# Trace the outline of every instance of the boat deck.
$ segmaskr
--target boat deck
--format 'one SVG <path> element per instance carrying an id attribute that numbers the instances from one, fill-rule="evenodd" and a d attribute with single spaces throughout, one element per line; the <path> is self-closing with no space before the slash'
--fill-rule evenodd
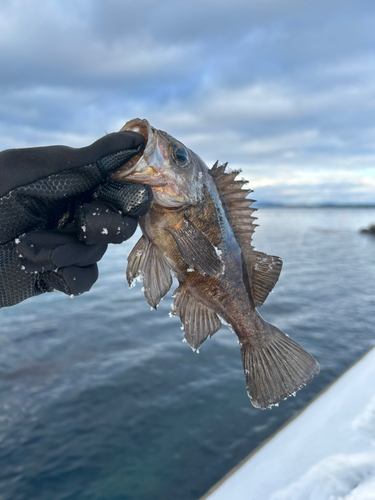
<path id="1" fill-rule="evenodd" d="M 319 395 L 304 409 L 211 489 L 201 500 L 300 500 L 310 498 L 328 499 L 345 498 L 353 493 L 353 498 L 375 499 L 375 348 L 373 348 Z"/>

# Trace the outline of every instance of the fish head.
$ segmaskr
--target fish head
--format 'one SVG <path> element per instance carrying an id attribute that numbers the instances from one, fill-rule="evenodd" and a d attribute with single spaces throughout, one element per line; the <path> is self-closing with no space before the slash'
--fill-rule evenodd
<path id="1" fill-rule="evenodd" d="M 147 184 L 151 186 L 156 204 L 167 208 L 177 208 L 195 204 L 203 199 L 203 177 L 208 168 L 198 155 L 187 148 L 184 144 L 168 134 L 151 126 L 146 119 L 133 119 L 125 124 L 121 131 L 136 131 L 145 137 L 146 143 L 144 150 L 118 170 L 112 175 L 112 179 L 117 181 Z"/>

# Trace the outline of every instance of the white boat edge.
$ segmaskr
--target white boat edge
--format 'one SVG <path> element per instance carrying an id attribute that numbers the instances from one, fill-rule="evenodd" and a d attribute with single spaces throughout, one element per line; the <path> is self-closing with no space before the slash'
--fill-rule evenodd
<path id="1" fill-rule="evenodd" d="M 322 487 L 322 492 L 328 490 L 323 477 L 319 482 L 319 463 L 322 477 L 334 461 L 333 469 L 340 471 L 345 469 L 347 476 L 348 463 L 361 463 L 370 471 L 373 463 L 375 480 L 375 449 L 373 445 L 375 441 L 375 346 L 364 354 L 341 375 L 316 396 L 272 435 L 230 471 L 199 500 L 279 500 L 286 499 L 291 500 L 303 498 L 301 491 Z M 340 460 L 341 468 L 337 466 L 337 460 Z M 324 496 L 315 496 L 323 500 Z M 335 483 L 340 484 L 340 477 Z M 331 490 L 331 498 L 335 498 Z M 366 477 L 366 481 L 373 479 Z M 353 484 L 357 488 L 362 486 Z M 374 436 L 370 435 L 373 429 Z M 368 422 L 373 417 L 374 421 Z"/>

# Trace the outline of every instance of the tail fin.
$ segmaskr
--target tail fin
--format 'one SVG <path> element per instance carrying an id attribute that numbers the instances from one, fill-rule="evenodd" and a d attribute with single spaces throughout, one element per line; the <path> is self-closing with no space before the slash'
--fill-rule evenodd
<path id="1" fill-rule="evenodd" d="M 262 321 L 264 329 L 258 343 L 243 343 L 241 347 L 241 355 L 249 397 L 254 406 L 263 409 L 273 405 L 293 394 L 312 380 L 313 376 L 319 373 L 319 365 L 315 359 L 297 343 L 271 324 Z"/>

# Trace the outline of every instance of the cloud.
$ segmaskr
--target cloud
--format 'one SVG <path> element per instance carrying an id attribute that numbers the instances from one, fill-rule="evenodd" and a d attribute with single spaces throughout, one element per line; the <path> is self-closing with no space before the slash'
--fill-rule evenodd
<path id="1" fill-rule="evenodd" d="M 242 169 L 265 198 L 277 195 L 280 199 L 299 199 L 298 186 L 305 200 L 334 199 L 343 200 L 345 192 L 350 199 L 375 201 L 373 191 L 374 165 L 375 58 L 373 54 L 375 9 L 367 2 L 309 0 L 305 2 L 294 0 L 237 0 L 218 2 L 212 0 L 127 2 L 122 0 L 48 0 L 37 5 L 19 0 L 6 0 L 0 4 L 0 148 L 58 143 L 83 146 L 107 132 L 119 129 L 125 121 L 137 116 L 148 118 L 153 125 L 167 131 L 186 143 L 210 164 L 218 158 Z"/>

